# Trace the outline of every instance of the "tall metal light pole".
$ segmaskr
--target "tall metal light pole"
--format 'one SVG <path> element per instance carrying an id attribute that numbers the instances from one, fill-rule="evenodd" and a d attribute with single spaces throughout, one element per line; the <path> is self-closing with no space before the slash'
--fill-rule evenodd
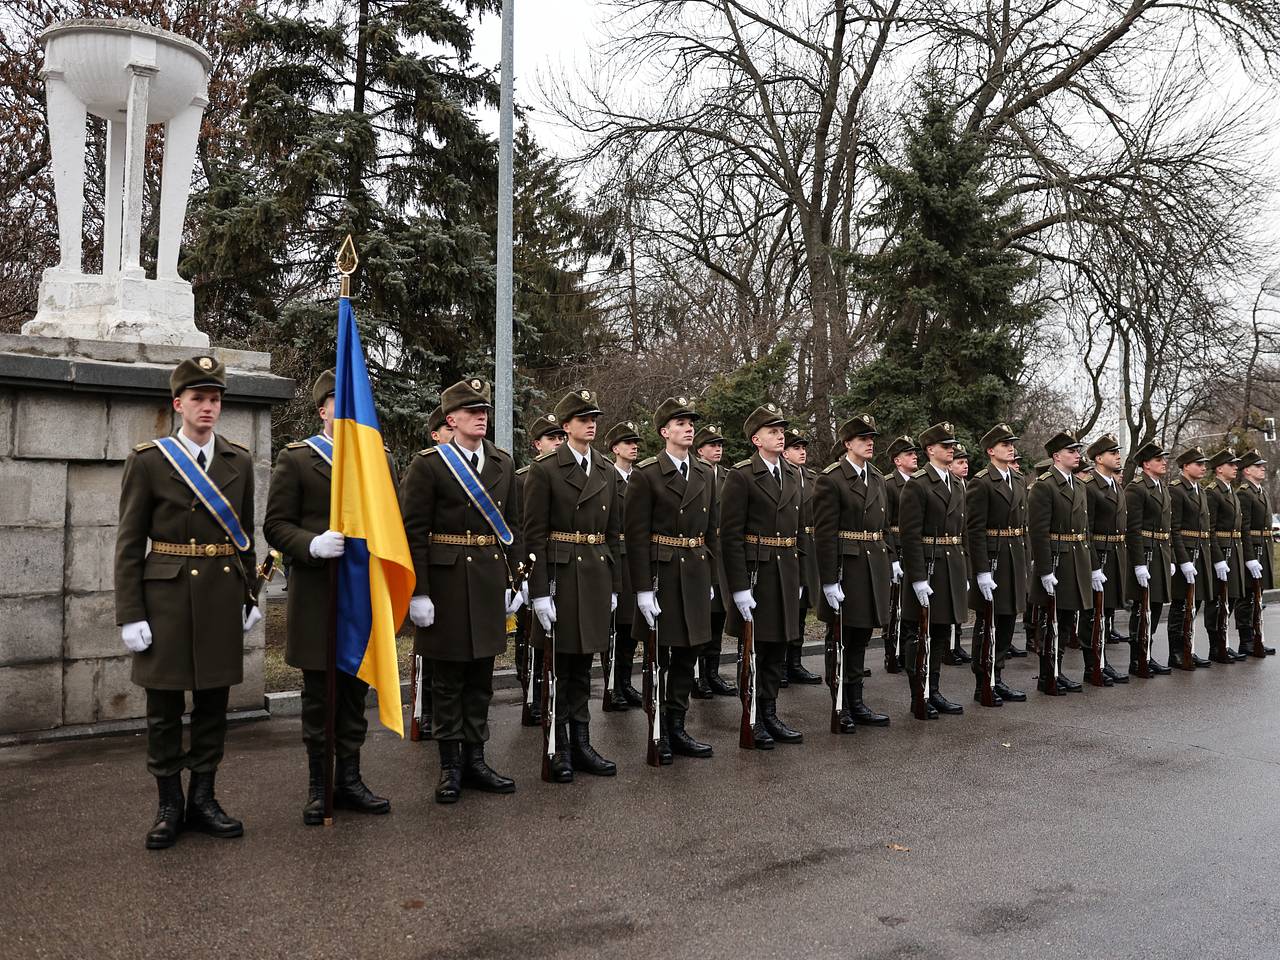
<path id="1" fill-rule="evenodd" d="M 501 27 L 501 70 L 497 261 L 497 285 L 495 351 L 495 439 L 498 447 L 513 451 L 513 213 L 513 69 L 514 63 L 513 22 L 514 0 L 503 0 Z"/>

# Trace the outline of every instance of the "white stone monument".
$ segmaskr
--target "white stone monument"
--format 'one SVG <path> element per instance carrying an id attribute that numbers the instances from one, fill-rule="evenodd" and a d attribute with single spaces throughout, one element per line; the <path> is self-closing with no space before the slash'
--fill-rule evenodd
<path id="1" fill-rule="evenodd" d="M 60 262 L 42 275 L 36 317 L 22 327 L 25 335 L 207 347 L 209 338 L 195 328 L 192 286 L 177 274 L 178 255 L 211 62 L 206 50 L 191 40 L 128 17 L 116 20 L 74 19 L 50 26 L 40 37 L 45 53 L 44 76 L 59 227 Z M 87 113 L 107 121 L 103 274 L 83 273 L 82 247 Z M 164 124 L 157 278 L 147 279 L 140 262 L 146 136 L 150 124 Z"/>

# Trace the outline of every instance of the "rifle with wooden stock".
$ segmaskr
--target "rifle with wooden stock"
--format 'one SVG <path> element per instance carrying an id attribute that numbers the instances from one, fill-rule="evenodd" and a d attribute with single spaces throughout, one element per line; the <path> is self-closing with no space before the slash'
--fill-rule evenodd
<path id="1" fill-rule="evenodd" d="M 901 586 L 901 578 L 896 582 L 891 582 L 889 600 L 889 614 L 887 624 L 884 629 L 883 638 L 885 654 L 885 667 L 887 673 L 897 673 L 901 671 L 900 659 L 901 653 L 900 644 Z"/>
<path id="2" fill-rule="evenodd" d="M 1058 642 L 1056 616 L 1056 585 L 1054 594 L 1047 594 L 1045 602 L 1039 606 L 1041 617 L 1036 621 L 1037 644 L 1040 655 L 1040 679 L 1042 692 L 1052 696 L 1066 694 L 1058 685 Z M 1056 579 L 1056 573 L 1059 563 L 1059 555 L 1055 553 L 1052 560 L 1051 573 Z"/>
<path id="3" fill-rule="evenodd" d="M 930 607 L 928 596 L 920 606 L 917 620 L 917 641 L 914 661 L 915 673 L 913 685 L 912 712 L 917 719 L 928 719 L 929 675 L 931 664 Z M 931 583 L 935 560 L 931 557 L 926 566 L 926 582 Z"/>
<path id="4" fill-rule="evenodd" d="M 515 651 L 516 670 L 522 692 L 522 726 L 535 726 L 533 706 L 537 685 L 542 678 L 535 676 L 535 649 L 531 639 L 535 614 L 526 606 L 517 620 Z M 530 553 L 527 569 L 523 563 L 517 569 L 520 585 L 529 579 L 536 557 Z M 513 589 L 519 589 L 519 585 L 513 582 Z"/>
<path id="5" fill-rule="evenodd" d="M 1150 575 L 1147 584 L 1139 587 L 1138 614 L 1135 634 L 1131 639 L 1131 644 L 1135 644 L 1140 651 L 1140 655 L 1137 659 L 1137 670 L 1133 672 L 1140 678 L 1151 678 L 1153 674 L 1150 668 L 1151 656 L 1151 644 Z M 1152 550 L 1149 546 L 1144 552 L 1144 564 L 1149 573 L 1151 568 Z"/>
<path id="6" fill-rule="evenodd" d="M 553 620 L 550 630 L 545 631 L 543 656 L 542 683 L 542 711 L 543 749 L 541 777 L 544 782 L 553 782 L 551 766 L 552 761 L 560 746 L 557 742 L 558 730 L 556 725 L 557 681 L 555 662 L 555 624 Z M 549 595 L 553 603 L 556 595 L 555 566 L 550 564 L 549 569 L 552 573 L 549 583 Z"/>
<path id="7" fill-rule="evenodd" d="M 1228 579 L 1216 579 L 1215 589 L 1216 597 L 1216 614 L 1211 643 L 1211 657 L 1215 656 L 1224 662 L 1230 662 L 1230 658 L 1227 653 L 1228 643 L 1229 611 L 1229 582 L 1230 572 L 1228 568 Z"/>
<path id="8" fill-rule="evenodd" d="M 1195 670 L 1194 632 L 1196 603 L 1195 579 L 1188 581 L 1184 595 L 1184 614 L 1180 638 L 1181 653 L 1178 666 L 1184 670 Z M 1192 548 L 1191 563 L 1194 568 L 1198 560 L 1200 549 L 1198 546 Z"/>
<path id="9" fill-rule="evenodd" d="M 755 749 L 754 729 L 757 715 L 756 692 L 757 677 L 754 644 L 754 622 L 746 619 L 742 622 L 738 681 L 742 707 L 739 744 L 743 749 Z M 750 580 L 750 587 L 753 597 L 757 582 L 757 572 L 753 569 Z"/>
<path id="10" fill-rule="evenodd" d="M 1093 595 L 1093 612 L 1090 645 L 1093 653 L 1091 670 L 1088 676 L 1088 682 L 1095 686 L 1105 686 L 1105 639 L 1104 635 L 1105 625 L 1105 592 L 1101 590 L 1094 590 Z"/>
<path id="11" fill-rule="evenodd" d="M 1264 659 L 1266 655 L 1263 635 L 1263 581 L 1260 577 L 1252 580 L 1251 617 L 1251 634 L 1252 640 L 1250 650 L 1251 656 Z M 1258 546 L 1255 550 L 1255 561 L 1262 562 L 1263 550 L 1262 546 Z"/>
<path id="12" fill-rule="evenodd" d="M 995 702 L 996 664 L 995 646 L 993 628 L 995 613 L 994 592 L 993 588 L 991 599 L 983 599 L 975 627 L 975 635 L 979 638 L 980 650 L 975 652 L 982 667 L 982 677 L 979 698 L 980 703 L 985 706 L 993 706 Z M 990 560 L 990 573 L 993 579 L 997 570 L 998 556 Z"/>
<path id="13" fill-rule="evenodd" d="M 645 665 L 643 681 L 643 692 L 647 721 L 646 763 L 651 766 L 659 766 L 661 762 L 659 745 L 663 734 L 661 709 L 662 703 L 662 673 L 661 652 L 658 641 L 658 620 L 660 615 L 656 615 L 645 637 Z M 656 573 L 651 584 L 656 600 L 658 588 L 658 578 Z"/>
<path id="14" fill-rule="evenodd" d="M 840 718 L 844 708 L 844 693 L 843 606 L 842 602 L 840 608 L 836 610 L 836 619 L 830 624 L 826 644 L 827 683 L 830 688 L 832 705 L 830 724 L 830 729 L 833 734 L 841 733 Z"/>

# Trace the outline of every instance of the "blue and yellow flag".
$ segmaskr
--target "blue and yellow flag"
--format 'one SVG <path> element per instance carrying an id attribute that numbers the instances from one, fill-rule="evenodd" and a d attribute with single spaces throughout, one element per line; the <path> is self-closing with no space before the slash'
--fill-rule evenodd
<path id="1" fill-rule="evenodd" d="M 363 351 L 350 299 L 340 297 L 333 432 L 334 436 L 330 527 L 345 534 L 346 549 L 339 561 L 337 629 L 337 667 L 365 681 L 377 691 L 380 721 L 404 737 L 395 634 L 407 613 L 415 584 L 415 575 L 395 489 L 382 440 Z"/>

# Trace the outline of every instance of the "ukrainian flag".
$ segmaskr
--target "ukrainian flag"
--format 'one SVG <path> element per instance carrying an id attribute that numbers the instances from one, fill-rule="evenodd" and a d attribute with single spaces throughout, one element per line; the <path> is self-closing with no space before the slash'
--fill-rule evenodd
<path id="1" fill-rule="evenodd" d="M 337 617 L 337 667 L 365 681 L 377 691 L 380 721 L 404 737 L 395 634 L 407 613 L 415 584 L 414 568 L 381 435 L 365 361 L 350 299 L 340 297 L 334 420 L 334 446 L 331 495 L 331 527 L 345 535 L 345 551 L 339 562 Z"/>

